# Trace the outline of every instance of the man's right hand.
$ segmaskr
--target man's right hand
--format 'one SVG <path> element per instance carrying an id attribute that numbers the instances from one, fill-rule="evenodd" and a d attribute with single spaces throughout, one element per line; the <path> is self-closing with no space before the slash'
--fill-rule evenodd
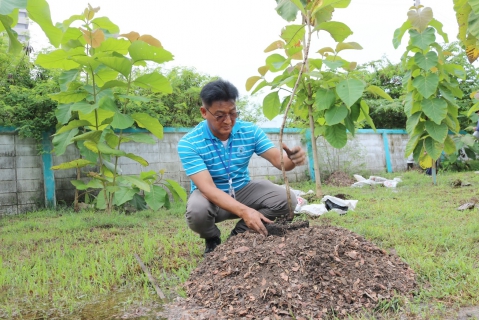
<path id="1" fill-rule="evenodd" d="M 267 236 L 268 232 L 266 228 L 263 223 L 263 221 L 267 223 L 271 223 L 274 222 L 270 220 L 264 216 L 264 215 L 257 211 L 253 209 L 249 208 L 246 212 L 242 217 L 245 222 L 246 225 L 251 229 L 263 235 L 263 236 Z"/>

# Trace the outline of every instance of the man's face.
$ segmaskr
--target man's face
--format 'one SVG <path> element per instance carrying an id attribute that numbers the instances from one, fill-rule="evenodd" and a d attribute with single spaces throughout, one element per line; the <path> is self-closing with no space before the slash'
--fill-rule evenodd
<path id="1" fill-rule="evenodd" d="M 208 125 L 214 136 L 215 136 L 221 140 L 224 141 L 228 139 L 234 125 L 236 121 L 237 113 L 235 102 L 231 100 L 229 101 L 216 101 L 207 109 L 204 105 L 200 108 L 203 118 L 207 120 Z"/>

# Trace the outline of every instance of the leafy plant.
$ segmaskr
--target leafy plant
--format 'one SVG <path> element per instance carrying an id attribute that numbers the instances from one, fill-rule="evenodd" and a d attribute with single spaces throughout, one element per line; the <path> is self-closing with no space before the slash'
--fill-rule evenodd
<path id="1" fill-rule="evenodd" d="M 282 133 L 291 107 L 295 116 L 300 118 L 309 125 L 312 137 L 324 136 L 335 149 L 345 147 L 347 140 L 347 130 L 354 136 L 357 123 L 366 120 L 374 129 L 374 125 L 369 115 L 369 107 L 362 97 L 364 92 L 367 91 L 390 100 L 390 96 L 377 86 L 366 84 L 362 79 L 362 72 L 355 71 L 357 64 L 343 59 L 338 54 L 344 50 L 359 50 L 363 48 L 356 42 L 344 42 L 353 32 L 344 22 L 331 21 L 333 11 L 337 8 L 346 8 L 351 0 L 314 1 L 298 0 L 277 1 L 277 11 L 286 21 L 296 21 L 297 13 L 301 13 L 301 23 L 290 24 L 283 28 L 280 37 L 266 48 L 265 53 L 280 50 L 284 53 L 273 53 L 266 58 L 266 64 L 258 69 L 259 75 L 250 77 L 246 83 L 246 89 L 254 93 L 267 86 L 272 90 L 263 100 L 263 111 L 266 117 L 271 119 L 280 113 L 284 113 L 280 134 L 280 146 L 282 142 Z M 335 49 L 326 46 L 318 51 L 320 56 L 313 58 L 309 57 L 312 35 L 321 31 L 328 32 L 337 43 Z M 317 196 L 321 198 L 321 186 L 316 145 L 313 142 L 313 154 Z M 281 73 L 269 81 L 266 77 L 268 72 Z M 279 94 L 281 90 L 287 95 L 282 99 Z"/>
<path id="2" fill-rule="evenodd" d="M 157 39 L 149 35 L 140 35 L 135 32 L 117 35 L 120 28 L 106 17 L 94 17 L 99 10 L 89 5 L 82 14 L 72 16 L 61 23 L 62 33 L 61 48 L 46 54 L 39 54 L 36 60 L 37 64 L 47 69 L 60 69 L 59 83 L 61 91 L 49 96 L 59 104 L 55 114 L 60 125 L 53 138 L 54 150 L 58 156 L 63 154 L 67 146 L 73 143 L 79 148 L 81 158 L 53 167 L 54 170 L 75 168 L 78 170 L 86 166 L 97 167 L 98 171 L 88 172 L 89 181 L 85 183 L 77 174 L 77 180 L 71 181 L 79 190 L 96 189 L 100 192 L 96 200 L 96 207 L 111 212 L 112 208 L 133 200 L 138 192 L 144 192 L 146 203 L 152 208 L 158 208 L 169 203 L 168 194 L 163 187 L 169 190 L 175 199 L 186 200 L 186 194 L 179 184 L 169 179 L 161 188 L 153 183 L 157 179 L 156 172 L 143 172 L 138 176 L 130 176 L 122 175 L 118 163 L 119 157 L 126 157 L 146 167 L 149 163 L 138 155 L 121 150 L 121 145 L 126 142 L 147 143 L 152 144 L 156 143 L 155 139 L 144 133 L 135 133 L 125 134 L 124 130 L 136 125 L 149 131 L 158 139 L 163 138 L 163 128 L 157 119 L 145 113 L 130 113 L 127 106 L 130 101 L 147 101 L 148 99 L 134 94 L 131 86 L 136 86 L 156 92 L 171 93 L 172 88 L 167 78 L 156 71 L 142 74 L 135 71 L 141 66 L 146 67 L 146 62 L 160 64 L 173 59 L 172 54 L 164 49 Z M 125 88 L 125 94 L 116 94 L 114 89 Z M 71 27 L 76 22 L 80 23 L 81 27 Z"/>
<path id="3" fill-rule="evenodd" d="M 449 42 L 447 36 L 443 31 L 441 23 L 433 18 L 433 13 L 431 8 L 420 6 L 411 9 L 408 13 L 408 20 L 399 28 L 395 31 L 393 40 L 394 48 L 398 47 L 405 32 L 409 33 L 410 39 L 402 60 L 403 67 L 407 70 L 403 78 L 403 84 L 407 91 L 404 101 L 405 105 L 404 109 L 408 118 L 406 125 L 406 129 L 410 136 L 405 153 L 406 158 L 412 153 L 416 162 L 421 160 L 434 163 L 443 153 L 450 154 L 456 152 L 456 146 L 453 140 L 448 134 L 449 130 L 455 133 L 459 132 L 460 126 L 458 119 L 458 109 L 456 98 L 462 98 L 463 94 L 460 88 L 458 79 L 465 80 L 465 71 L 461 65 L 450 63 L 446 60 L 444 51 L 436 41 L 436 32 L 442 36 L 445 42 Z"/>

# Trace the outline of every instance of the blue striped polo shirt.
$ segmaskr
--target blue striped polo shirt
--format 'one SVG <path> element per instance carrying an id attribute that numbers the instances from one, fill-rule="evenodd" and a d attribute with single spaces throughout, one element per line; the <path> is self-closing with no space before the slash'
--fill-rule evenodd
<path id="1" fill-rule="evenodd" d="M 225 192 L 229 191 L 228 175 L 225 166 L 228 166 L 230 145 L 232 150 L 231 155 L 230 173 L 235 191 L 238 191 L 250 182 L 248 166 L 250 159 L 255 152 L 258 156 L 274 147 L 273 143 L 269 140 L 264 132 L 258 127 L 252 123 L 237 120 L 233 128 L 226 146 L 217 138 L 213 134 L 208 126 L 206 119 L 197 125 L 193 130 L 189 132 L 179 141 L 177 149 L 182 165 L 188 177 L 204 170 L 208 170 L 216 186 Z M 191 192 L 198 188 L 191 180 Z M 219 157 L 218 150 L 221 155 L 221 160 Z"/>

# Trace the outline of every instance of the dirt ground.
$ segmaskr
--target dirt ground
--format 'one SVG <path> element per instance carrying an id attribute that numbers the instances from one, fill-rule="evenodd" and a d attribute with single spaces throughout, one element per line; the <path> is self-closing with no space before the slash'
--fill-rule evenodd
<path id="1" fill-rule="evenodd" d="M 166 307 L 163 315 L 169 319 L 294 319 L 327 319 L 333 317 L 343 318 L 360 312 L 372 314 L 383 306 L 389 305 L 398 299 L 406 299 L 412 297 L 416 289 L 415 275 L 412 269 L 395 254 L 384 251 L 362 237 L 345 229 L 332 226 L 322 226 L 292 230 L 282 237 L 276 236 L 263 237 L 259 234 L 247 232 L 231 238 L 206 257 L 192 273 L 185 285 L 188 297 Z"/>
<path id="2" fill-rule="evenodd" d="M 325 184 L 332 186 L 341 187 L 348 187 L 352 185 L 353 183 L 357 182 L 354 178 L 350 176 L 346 173 L 339 171 L 337 171 L 333 173 L 326 179 Z"/>

